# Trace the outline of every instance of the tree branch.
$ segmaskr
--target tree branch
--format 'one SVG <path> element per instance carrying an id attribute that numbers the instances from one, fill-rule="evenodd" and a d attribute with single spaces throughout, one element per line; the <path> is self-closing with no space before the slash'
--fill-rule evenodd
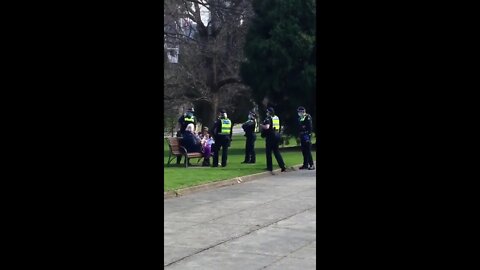
<path id="1" fill-rule="evenodd" d="M 240 79 L 236 78 L 227 78 L 229 79 L 225 79 L 218 82 L 216 86 L 217 86 L 217 89 L 219 89 L 224 86 L 228 84 L 239 83 L 241 84 L 242 82 Z"/>

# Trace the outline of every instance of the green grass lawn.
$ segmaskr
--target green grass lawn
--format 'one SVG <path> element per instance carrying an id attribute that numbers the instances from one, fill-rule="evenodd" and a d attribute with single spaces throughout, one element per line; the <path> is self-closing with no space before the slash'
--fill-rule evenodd
<path id="1" fill-rule="evenodd" d="M 167 167 L 169 151 L 167 143 L 164 140 L 164 191 L 176 190 L 187 187 L 241 176 L 264 172 L 266 168 L 265 145 L 265 140 L 258 135 L 255 143 L 256 159 L 256 164 L 240 164 L 244 159 L 245 137 L 241 135 L 234 136 L 231 146 L 228 151 L 228 155 L 227 166 L 223 168 L 220 166 L 216 168 L 208 167 L 201 167 L 201 162 L 196 165 L 197 159 L 191 159 L 191 163 L 195 166 L 183 167 L 183 157 L 181 166 L 176 165 L 176 159 Z M 281 151 L 282 156 L 287 166 L 290 166 L 303 163 L 303 157 L 300 149 L 297 151 Z M 274 170 L 279 168 L 273 155 L 272 156 Z M 291 138 L 289 146 L 296 146 L 295 139 Z M 313 157 L 315 161 L 315 152 L 312 151 Z M 221 153 L 218 160 L 221 161 Z"/>

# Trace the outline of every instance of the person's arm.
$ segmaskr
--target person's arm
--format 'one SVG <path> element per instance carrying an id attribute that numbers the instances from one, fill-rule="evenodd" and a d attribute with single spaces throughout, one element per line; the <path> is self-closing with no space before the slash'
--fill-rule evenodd
<path id="1" fill-rule="evenodd" d="M 230 136 L 230 141 L 232 141 L 233 127 L 233 122 L 231 123 Z"/>
<path id="2" fill-rule="evenodd" d="M 176 129 L 179 130 L 181 129 L 182 125 L 183 117 L 181 116 L 178 120 L 177 122 Z"/>
<path id="3" fill-rule="evenodd" d="M 306 122 L 306 130 L 308 133 L 309 134 L 313 133 L 312 132 L 312 118 L 309 114 L 307 121 Z"/>
<path id="4" fill-rule="evenodd" d="M 269 129 L 271 124 L 270 121 L 271 118 L 267 118 L 264 122 L 264 124 L 260 124 L 260 127 L 265 130 L 268 130 Z"/>
<path id="5" fill-rule="evenodd" d="M 300 119 L 299 117 L 297 121 L 298 125 L 297 123 L 298 128 L 298 132 L 300 136 L 303 135 L 304 131 L 305 133 L 305 126 Z"/>
<path id="6" fill-rule="evenodd" d="M 218 120 L 214 122 L 212 129 L 212 136 L 216 136 L 217 134 L 217 132 Z"/>

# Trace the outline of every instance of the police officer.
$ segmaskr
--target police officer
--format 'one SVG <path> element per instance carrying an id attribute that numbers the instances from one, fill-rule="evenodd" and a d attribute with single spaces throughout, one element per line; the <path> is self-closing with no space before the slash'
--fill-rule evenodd
<path id="1" fill-rule="evenodd" d="M 245 158 L 242 164 L 249 163 L 254 163 L 256 162 L 256 158 L 254 149 L 254 145 L 256 138 L 255 130 L 256 126 L 256 114 L 252 111 L 251 111 L 248 116 L 248 120 L 242 125 L 243 131 L 244 129 L 246 139 L 245 152 Z"/>
<path id="2" fill-rule="evenodd" d="M 177 137 L 183 137 L 185 132 L 185 130 L 188 124 L 192 123 L 194 126 L 194 131 L 196 130 L 196 126 L 197 122 L 196 118 L 194 115 L 194 109 L 193 107 L 187 109 L 187 112 L 178 119 L 178 123 L 180 127 L 180 129 L 177 133 Z M 177 164 L 180 164 L 181 162 L 182 156 L 178 156 L 177 159 Z"/>
<path id="3" fill-rule="evenodd" d="M 279 151 L 280 133 L 279 134 L 280 128 L 280 119 L 276 116 L 273 108 L 269 107 L 267 110 L 267 116 L 263 123 L 259 126 L 262 130 L 262 135 L 266 140 L 266 152 L 267 170 L 273 174 L 272 155 L 272 150 L 276 160 L 281 169 L 281 172 L 285 172 L 286 170 L 285 164 L 281 155 Z"/>
<path id="4" fill-rule="evenodd" d="M 230 144 L 232 138 L 232 134 L 233 126 L 231 120 L 227 118 L 227 112 L 223 109 L 219 112 L 219 116 L 214 125 L 212 129 L 212 135 L 213 133 L 215 143 L 213 145 L 213 162 L 212 167 L 218 167 L 218 157 L 220 148 L 222 148 L 222 159 L 221 164 L 224 168 L 227 164 L 227 151 Z"/>
<path id="5" fill-rule="evenodd" d="M 303 156 L 303 165 L 298 169 L 303 169 L 314 170 L 315 168 L 311 152 L 311 144 L 312 122 L 312 118 L 306 111 L 304 107 L 300 106 L 297 110 L 298 116 L 299 136 L 301 143 L 301 148 Z"/>

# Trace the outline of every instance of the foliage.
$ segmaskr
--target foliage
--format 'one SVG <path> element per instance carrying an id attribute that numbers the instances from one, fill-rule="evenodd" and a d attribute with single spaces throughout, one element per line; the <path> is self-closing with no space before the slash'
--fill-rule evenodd
<path id="1" fill-rule="evenodd" d="M 315 31 L 315 2 L 311 0 L 254 0 L 252 5 L 256 16 L 252 20 L 250 28 L 246 38 L 245 51 L 246 60 L 241 67 L 241 76 L 244 82 L 252 88 L 255 101 L 264 106 L 260 112 L 264 115 L 266 106 L 274 107 L 286 134 L 295 134 L 297 114 L 296 110 L 297 106 L 304 106 L 310 114 L 314 114 L 316 75 L 315 50 L 316 46 Z"/>
<path id="2" fill-rule="evenodd" d="M 165 22 L 164 26 L 165 44 L 166 48 L 179 48 L 180 53 L 177 63 L 168 63 L 165 56 L 165 84 L 165 99 L 174 100 L 184 100 L 195 105 L 197 118 L 206 125 L 211 126 L 219 109 L 225 108 L 231 116 L 236 109 L 236 101 L 250 96 L 250 89 L 242 84 L 239 75 L 239 70 L 243 55 L 243 48 L 244 40 L 248 27 L 248 21 L 253 13 L 250 4 L 250 0 L 232 0 L 228 1 L 208 0 L 166 0 L 164 6 L 164 12 Z M 203 11 L 210 16 L 202 16 Z"/>

